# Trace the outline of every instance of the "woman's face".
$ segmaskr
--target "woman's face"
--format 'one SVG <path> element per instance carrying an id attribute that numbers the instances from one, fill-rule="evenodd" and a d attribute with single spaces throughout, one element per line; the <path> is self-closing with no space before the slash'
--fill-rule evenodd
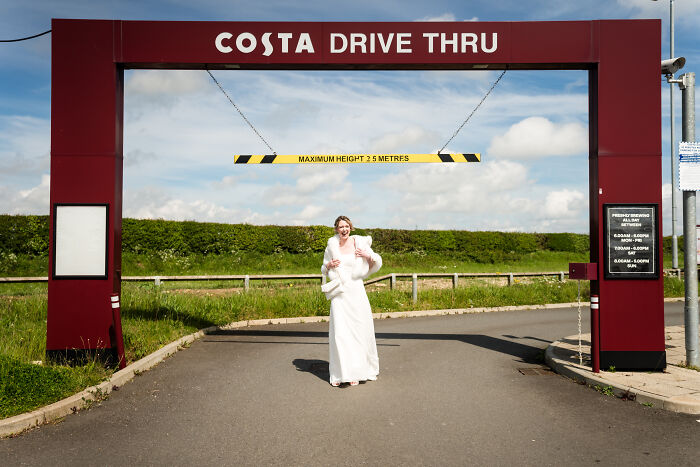
<path id="1" fill-rule="evenodd" d="M 347 221 L 343 220 L 341 220 L 338 224 L 335 230 L 337 232 L 341 239 L 347 239 L 350 233 L 350 225 Z"/>

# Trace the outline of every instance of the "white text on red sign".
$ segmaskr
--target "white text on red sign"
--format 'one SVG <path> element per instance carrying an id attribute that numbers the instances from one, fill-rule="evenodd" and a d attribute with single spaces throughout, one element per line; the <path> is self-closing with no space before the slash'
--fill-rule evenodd
<path id="1" fill-rule="evenodd" d="M 235 35 L 229 32 L 222 32 L 215 38 L 215 46 L 220 53 L 230 53 L 236 51 L 245 54 L 261 51 L 263 56 L 269 56 L 276 51 L 286 54 L 312 54 L 316 51 L 310 33 L 301 33 L 281 32 L 274 35 L 270 32 L 263 33 L 259 38 L 253 33 L 245 32 Z M 413 52 L 413 33 L 392 33 L 330 33 L 328 49 L 331 54 L 349 53 L 354 54 L 396 53 L 401 54 L 409 54 Z M 462 53 L 494 53 L 498 47 L 498 33 L 482 33 L 462 32 L 454 33 L 424 32 L 418 40 L 425 42 L 429 54 Z"/>

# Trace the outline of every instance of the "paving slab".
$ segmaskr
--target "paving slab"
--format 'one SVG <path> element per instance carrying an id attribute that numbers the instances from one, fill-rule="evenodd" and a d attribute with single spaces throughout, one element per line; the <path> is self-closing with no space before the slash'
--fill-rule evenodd
<path id="1" fill-rule="evenodd" d="M 546 363 L 556 372 L 604 391 L 613 391 L 616 396 L 655 407 L 677 412 L 691 414 L 700 414 L 700 371 L 681 367 L 685 362 L 685 341 L 684 326 L 666 326 L 667 369 L 661 372 L 602 371 L 598 373 L 592 372 L 590 352 L 590 333 L 582 334 L 579 346 L 579 335 L 574 335 L 566 337 L 549 345 L 545 353 Z"/>

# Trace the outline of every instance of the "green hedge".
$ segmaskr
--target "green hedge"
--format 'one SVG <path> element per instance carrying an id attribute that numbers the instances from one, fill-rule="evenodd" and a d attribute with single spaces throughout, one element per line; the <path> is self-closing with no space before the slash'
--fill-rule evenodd
<path id="1" fill-rule="evenodd" d="M 28 254 L 34 256 L 46 256 L 48 252 L 49 228 L 49 217 L 29 215 L 24 216 L 12 215 L 0 215 L 0 253 Z"/>
<path id="2" fill-rule="evenodd" d="M 123 219 L 123 231 L 122 245 L 124 251 L 147 254 L 165 251 L 183 255 L 194 254 L 224 254 L 237 251 L 254 251 L 265 254 L 280 252 L 298 253 L 323 251 L 327 240 L 333 233 L 333 228 L 325 226 L 257 226 L 246 224 L 229 224 L 151 220 Z M 373 236 L 375 249 L 379 252 L 395 253 L 414 252 L 445 252 L 463 256 L 478 262 L 494 262 L 541 250 L 566 251 L 581 253 L 588 251 L 588 235 L 565 233 L 542 234 L 447 230 L 358 229 L 355 233 Z M 0 215 L 0 253 L 45 256 L 48 251 L 48 216 L 24 216 Z"/>

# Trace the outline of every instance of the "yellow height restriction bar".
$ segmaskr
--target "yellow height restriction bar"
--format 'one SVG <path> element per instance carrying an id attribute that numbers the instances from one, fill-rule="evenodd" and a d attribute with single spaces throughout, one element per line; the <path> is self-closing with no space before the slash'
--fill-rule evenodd
<path id="1" fill-rule="evenodd" d="M 314 164 L 335 163 L 426 163 L 481 162 L 481 153 L 455 154 L 449 154 L 441 153 L 439 154 L 355 154 L 331 155 L 234 155 L 234 164 L 270 164 L 274 163 L 289 164 L 301 164 L 310 163 Z"/>

